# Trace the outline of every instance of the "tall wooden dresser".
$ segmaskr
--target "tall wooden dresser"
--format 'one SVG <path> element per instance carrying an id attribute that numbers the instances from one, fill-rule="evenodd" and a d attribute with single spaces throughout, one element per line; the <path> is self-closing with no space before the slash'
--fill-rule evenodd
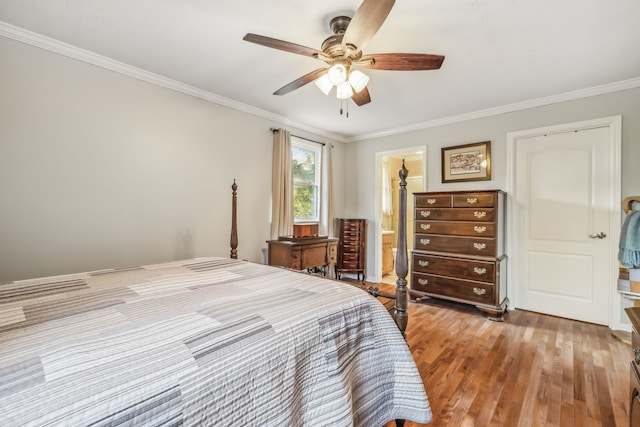
<path id="1" fill-rule="evenodd" d="M 363 219 L 344 219 L 338 218 L 336 221 L 336 231 L 338 235 L 338 253 L 337 262 L 335 268 L 336 274 L 336 278 L 340 279 L 343 273 L 356 274 L 358 280 L 365 281 L 366 273 L 366 234 L 367 220 Z"/>
<path id="2" fill-rule="evenodd" d="M 469 191 L 414 193 L 415 210 L 414 247 L 412 258 L 411 289 L 429 296 L 471 304 L 488 314 L 490 319 L 501 321 L 508 302 L 506 295 L 505 215 L 505 193 L 497 190 Z"/>

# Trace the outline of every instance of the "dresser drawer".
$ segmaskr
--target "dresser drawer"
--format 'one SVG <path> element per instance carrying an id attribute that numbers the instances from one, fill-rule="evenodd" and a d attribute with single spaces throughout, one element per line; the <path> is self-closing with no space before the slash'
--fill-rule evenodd
<path id="1" fill-rule="evenodd" d="M 412 276 L 411 287 L 414 290 L 438 296 L 446 297 L 483 304 L 495 304 L 495 286 L 491 284 L 466 280 L 433 275 L 414 272 Z"/>
<path id="2" fill-rule="evenodd" d="M 343 223 L 342 230 L 343 230 L 345 234 L 351 232 L 359 232 L 361 229 L 361 224 L 360 222 L 352 221 L 346 221 Z"/>
<path id="3" fill-rule="evenodd" d="M 344 241 L 359 241 L 360 239 L 360 231 L 344 231 L 343 236 L 342 236 Z"/>
<path id="4" fill-rule="evenodd" d="M 344 235 L 346 236 L 342 236 L 342 241 L 343 245 L 348 246 L 346 245 L 355 246 L 359 245 L 362 239 L 360 239 L 359 235 L 349 235 L 351 236 Z"/>
<path id="5" fill-rule="evenodd" d="M 453 195 L 452 200 L 452 206 L 461 208 L 472 207 L 495 207 L 495 198 L 494 194 L 477 194 L 471 193 L 469 194 L 463 194 Z"/>
<path id="6" fill-rule="evenodd" d="M 495 208 L 417 208 L 415 214 L 415 220 L 447 220 L 458 221 L 495 222 Z"/>
<path id="7" fill-rule="evenodd" d="M 342 260 L 345 262 L 357 262 L 360 258 L 360 254 L 358 253 L 343 253 L 341 257 L 341 261 Z"/>
<path id="8" fill-rule="evenodd" d="M 496 240 L 488 238 L 479 238 L 452 236 L 421 234 L 415 234 L 414 249 L 418 250 L 457 253 L 468 255 L 496 256 Z"/>
<path id="9" fill-rule="evenodd" d="M 451 207 L 451 195 L 416 195 L 415 197 L 414 206 L 417 207 Z"/>
<path id="10" fill-rule="evenodd" d="M 301 269 L 301 252 L 302 252 L 300 248 L 296 248 L 292 250 L 291 251 L 291 260 L 290 264 L 292 269 L 296 269 L 297 270 Z"/>
<path id="11" fill-rule="evenodd" d="M 361 244 L 359 243 L 352 243 L 350 244 L 346 242 L 342 245 L 341 246 L 341 250 L 346 253 L 359 253 L 361 250 Z"/>
<path id="12" fill-rule="evenodd" d="M 346 269 L 353 269 L 362 268 L 362 257 L 358 254 L 352 254 L 344 253 L 339 256 L 339 263 L 341 268 Z"/>
<path id="13" fill-rule="evenodd" d="M 351 269 L 356 269 L 361 268 L 360 262 L 357 260 L 355 261 L 343 261 L 341 264 L 341 268 L 344 269 L 348 270 Z"/>
<path id="14" fill-rule="evenodd" d="M 413 253 L 413 269 L 417 272 L 434 274 L 458 278 L 467 279 L 491 283 L 495 283 L 495 274 L 496 270 L 494 262 L 488 262 L 476 260 L 443 257 Z"/>
<path id="15" fill-rule="evenodd" d="M 333 243 L 329 245 L 328 258 L 328 263 L 331 264 L 335 264 L 337 261 L 337 243 Z"/>
<path id="16" fill-rule="evenodd" d="M 495 224 L 493 223 L 474 222 L 434 221 L 416 221 L 415 229 L 417 233 L 439 234 L 465 236 L 487 237 L 491 238 L 495 237 Z"/>

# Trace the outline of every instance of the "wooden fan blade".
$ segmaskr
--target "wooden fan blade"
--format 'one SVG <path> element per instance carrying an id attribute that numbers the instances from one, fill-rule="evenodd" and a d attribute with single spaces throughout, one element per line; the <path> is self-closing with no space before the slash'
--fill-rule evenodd
<path id="1" fill-rule="evenodd" d="M 364 0 L 353 16 L 345 32 L 342 42 L 342 46 L 345 51 L 348 43 L 357 47 L 356 52 L 362 50 L 365 44 L 374 36 L 388 16 L 396 0 Z"/>
<path id="2" fill-rule="evenodd" d="M 274 92 L 274 95 L 284 95 L 305 85 L 315 80 L 323 75 L 327 72 L 328 68 L 322 68 L 313 71 L 295 80 Z"/>
<path id="3" fill-rule="evenodd" d="M 371 102 L 370 94 L 369 93 L 368 88 L 364 87 L 366 88 L 363 89 L 359 92 L 354 92 L 354 93 L 351 98 L 358 106 L 361 106 Z"/>
<path id="4" fill-rule="evenodd" d="M 324 52 L 308 47 L 285 41 L 251 33 L 247 33 L 243 38 L 243 40 L 247 41 L 268 47 L 296 54 L 322 59 L 326 57 Z"/>
<path id="5" fill-rule="evenodd" d="M 362 66 L 366 68 L 382 70 L 395 70 L 399 71 L 408 70 L 427 70 L 440 69 L 445 57 L 440 55 L 405 53 L 388 53 L 386 54 L 380 54 L 366 55 L 353 64 Z"/>

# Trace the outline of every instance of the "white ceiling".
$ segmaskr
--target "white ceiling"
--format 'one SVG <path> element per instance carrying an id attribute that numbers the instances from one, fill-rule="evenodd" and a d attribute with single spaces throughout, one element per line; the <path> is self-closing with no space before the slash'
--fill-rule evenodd
<path id="1" fill-rule="evenodd" d="M 640 85 L 640 0 L 398 0 L 381 29 L 365 47 L 364 54 L 398 52 L 443 54 L 446 58 L 440 71 L 391 71 L 369 70 L 372 103 L 359 107 L 349 101 L 349 119 L 339 115 L 340 101 L 332 95 L 326 97 L 312 83 L 284 96 L 271 95 L 277 89 L 324 64 L 317 60 L 245 42 L 241 37 L 251 32 L 319 49 L 323 40 L 331 34 L 327 23 L 336 15 L 353 15 L 362 0 L 277 0 L 273 1 L 237 0 L 0 0 L 0 33 L 18 39 L 30 39 L 21 28 L 158 75 L 206 98 L 344 141 L 422 127 L 435 123 L 549 101 L 561 95 L 576 97 L 597 92 L 597 87 L 614 88 Z"/>

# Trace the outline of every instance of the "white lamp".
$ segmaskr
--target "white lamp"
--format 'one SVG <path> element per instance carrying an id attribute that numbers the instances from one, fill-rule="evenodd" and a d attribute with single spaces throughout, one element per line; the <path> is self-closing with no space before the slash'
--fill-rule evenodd
<path id="1" fill-rule="evenodd" d="M 341 99 L 345 99 L 349 98 L 353 95 L 353 91 L 351 85 L 348 81 L 346 81 L 336 87 L 337 89 L 337 95 L 336 93 L 337 98 Z"/>
<path id="2" fill-rule="evenodd" d="M 350 72 L 349 79 L 348 79 L 355 92 L 359 92 L 365 88 L 370 78 L 358 70 L 355 70 Z"/>
<path id="3" fill-rule="evenodd" d="M 358 70 L 349 71 L 345 65 L 341 63 L 335 63 L 320 77 L 314 82 L 319 89 L 327 96 L 335 85 L 337 90 L 336 96 L 340 99 L 346 99 L 351 97 L 356 92 L 360 92 L 365 88 L 369 81 L 369 77 Z"/>
<path id="4" fill-rule="evenodd" d="M 327 73 L 329 81 L 334 85 L 337 86 L 341 84 L 347 80 L 347 68 L 341 63 L 334 63 L 329 69 Z"/>
<path id="5" fill-rule="evenodd" d="M 325 73 L 324 75 L 317 79 L 315 81 L 316 86 L 327 96 L 333 87 L 333 85 L 330 80 L 328 74 Z"/>

